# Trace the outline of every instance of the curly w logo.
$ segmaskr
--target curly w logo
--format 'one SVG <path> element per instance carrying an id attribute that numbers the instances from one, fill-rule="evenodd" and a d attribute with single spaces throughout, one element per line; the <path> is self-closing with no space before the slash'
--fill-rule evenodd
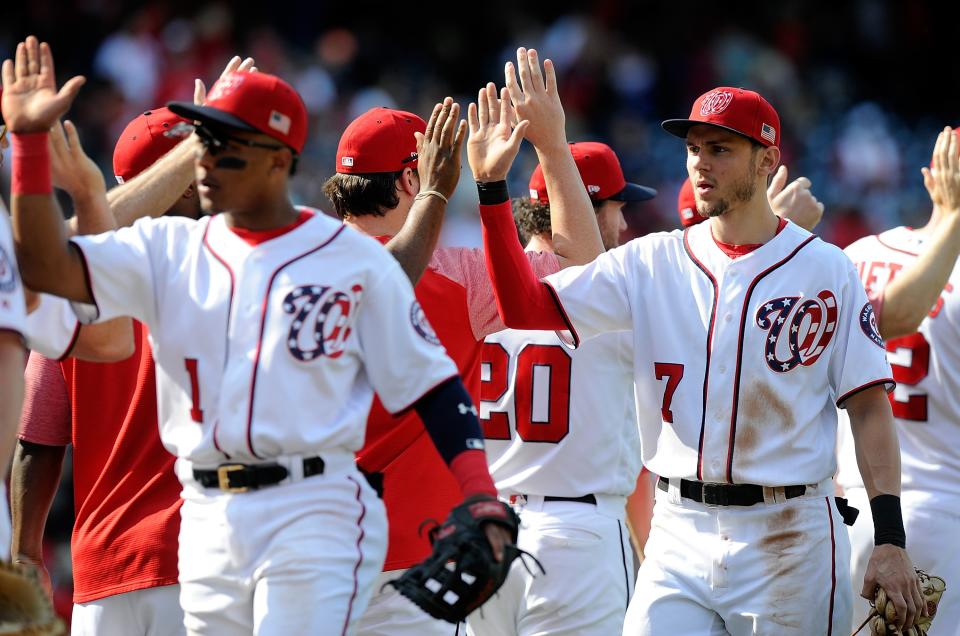
<path id="1" fill-rule="evenodd" d="M 351 332 L 351 328 L 362 293 L 362 287 L 354 284 L 348 292 L 337 291 L 328 286 L 306 285 L 297 287 L 284 298 L 282 311 L 293 316 L 287 339 L 288 350 L 298 360 L 307 362 L 321 356 L 337 359 L 343 352 L 345 343 Z"/>

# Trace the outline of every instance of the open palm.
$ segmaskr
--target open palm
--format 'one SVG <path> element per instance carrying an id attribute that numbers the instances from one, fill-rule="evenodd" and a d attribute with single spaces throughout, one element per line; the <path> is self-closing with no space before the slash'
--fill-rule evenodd
<path id="1" fill-rule="evenodd" d="M 48 43 L 39 43 L 36 37 L 30 35 L 25 42 L 18 43 L 14 62 L 8 59 L 3 62 L 2 71 L 3 88 L 2 109 L 5 121 L 12 133 L 26 133 L 46 131 L 67 111 L 85 80 L 82 76 L 73 77 L 58 91 L 56 87 L 52 55 Z"/>
<path id="2" fill-rule="evenodd" d="M 516 156 L 529 122 L 525 120 L 520 122 L 514 127 L 512 123 L 515 117 L 506 88 L 502 89 L 500 98 L 498 98 L 495 85 L 491 83 L 479 90 L 477 103 L 471 103 L 468 108 L 469 138 L 467 144 L 468 160 L 475 179 L 482 182 L 500 181 L 505 179 Z"/>

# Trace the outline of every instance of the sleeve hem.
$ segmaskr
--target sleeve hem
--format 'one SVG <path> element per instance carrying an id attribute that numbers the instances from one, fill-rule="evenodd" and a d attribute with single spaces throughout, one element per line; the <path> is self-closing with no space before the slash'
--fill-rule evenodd
<path id="1" fill-rule="evenodd" d="M 459 377 L 459 372 L 456 372 L 436 382 L 424 391 L 415 399 L 411 401 L 403 407 L 397 410 L 387 409 L 390 414 L 396 417 L 401 415 L 413 408 L 422 398 L 452 379 Z"/>
<path id="2" fill-rule="evenodd" d="M 884 378 L 869 382 L 853 389 L 842 395 L 836 402 L 837 408 L 843 408 L 842 403 L 854 395 L 869 388 L 880 385 L 885 385 L 885 389 L 888 394 L 893 392 L 896 386 L 896 381 L 892 378 Z"/>
<path id="3" fill-rule="evenodd" d="M 71 354 L 78 341 L 81 329 L 81 325 L 79 321 L 76 321 L 72 335 L 66 347 L 61 355 L 55 359 L 57 362 L 61 362 L 67 359 Z"/>
<path id="4" fill-rule="evenodd" d="M 101 311 L 96 299 L 89 267 L 85 254 L 81 246 L 71 239 L 70 244 L 77 252 L 80 258 L 84 274 L 84 278 L 91 301 L 91 303 L 94 309 L 93 318 L 90 322 L 93 322 L 100 317 Z M 71 304 L 75 307 L 79 304 L 88 304 L 86 303 L 74 303 Z"/>
<path id="5" fill-rule="evenodd" d="M 551 283 L 541 278 L 541 281 L 550 293 L 555 303 L 559 313 L 562 319 L 567 326 L 567 330 L 572 338 L 568 338 L 560 331 L 556 332 L 561 341 L 569 344 L 574 350 L 578 347 L 581 341 L 579 336 L 572 322 L 566 312 L 561 301 L 558 293 Z"/>

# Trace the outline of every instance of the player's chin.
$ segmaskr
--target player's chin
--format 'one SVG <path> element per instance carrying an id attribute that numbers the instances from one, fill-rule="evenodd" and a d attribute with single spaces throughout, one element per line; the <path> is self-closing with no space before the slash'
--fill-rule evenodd
<path id="1" fill-rule="evenodd" d="M 200 207 L 203 213 L 208 214 L 214 214 L 219 208 L 218 204 L 214 196 L 209 193 L 205 193 L 200 190 L 199 195 Z"/>

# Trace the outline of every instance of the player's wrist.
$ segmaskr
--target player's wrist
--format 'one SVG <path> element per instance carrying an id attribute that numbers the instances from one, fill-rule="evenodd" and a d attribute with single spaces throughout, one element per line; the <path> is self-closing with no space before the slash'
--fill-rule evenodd
<path id="1" fill-rule="evenodd" d="M 874 526 L 874 538 L 875 546 L 890 544 L 905 549 L 906 542 L 899 496 L 888 494 L 881 494 L 871 499 L 870 503 Z"/>
<path id="2" fill-rule="evenodd" d="M 478 191 L 479 201 L 481 205 L 497 205 L 505 202 L 509 200 L 509 194 L 506 179 L 492 181 L 483 181 L 477 180 L 476 184 Z"/>
<path id="3" fill-rule="evenodd" d="M 10 133 L 10 137 L 12 149 L 11 190 L 11 195 L 46 195 L 52 193 L 52 173 L 48 141 L 49 132 L 43 131 L 31 133 Z"/>

